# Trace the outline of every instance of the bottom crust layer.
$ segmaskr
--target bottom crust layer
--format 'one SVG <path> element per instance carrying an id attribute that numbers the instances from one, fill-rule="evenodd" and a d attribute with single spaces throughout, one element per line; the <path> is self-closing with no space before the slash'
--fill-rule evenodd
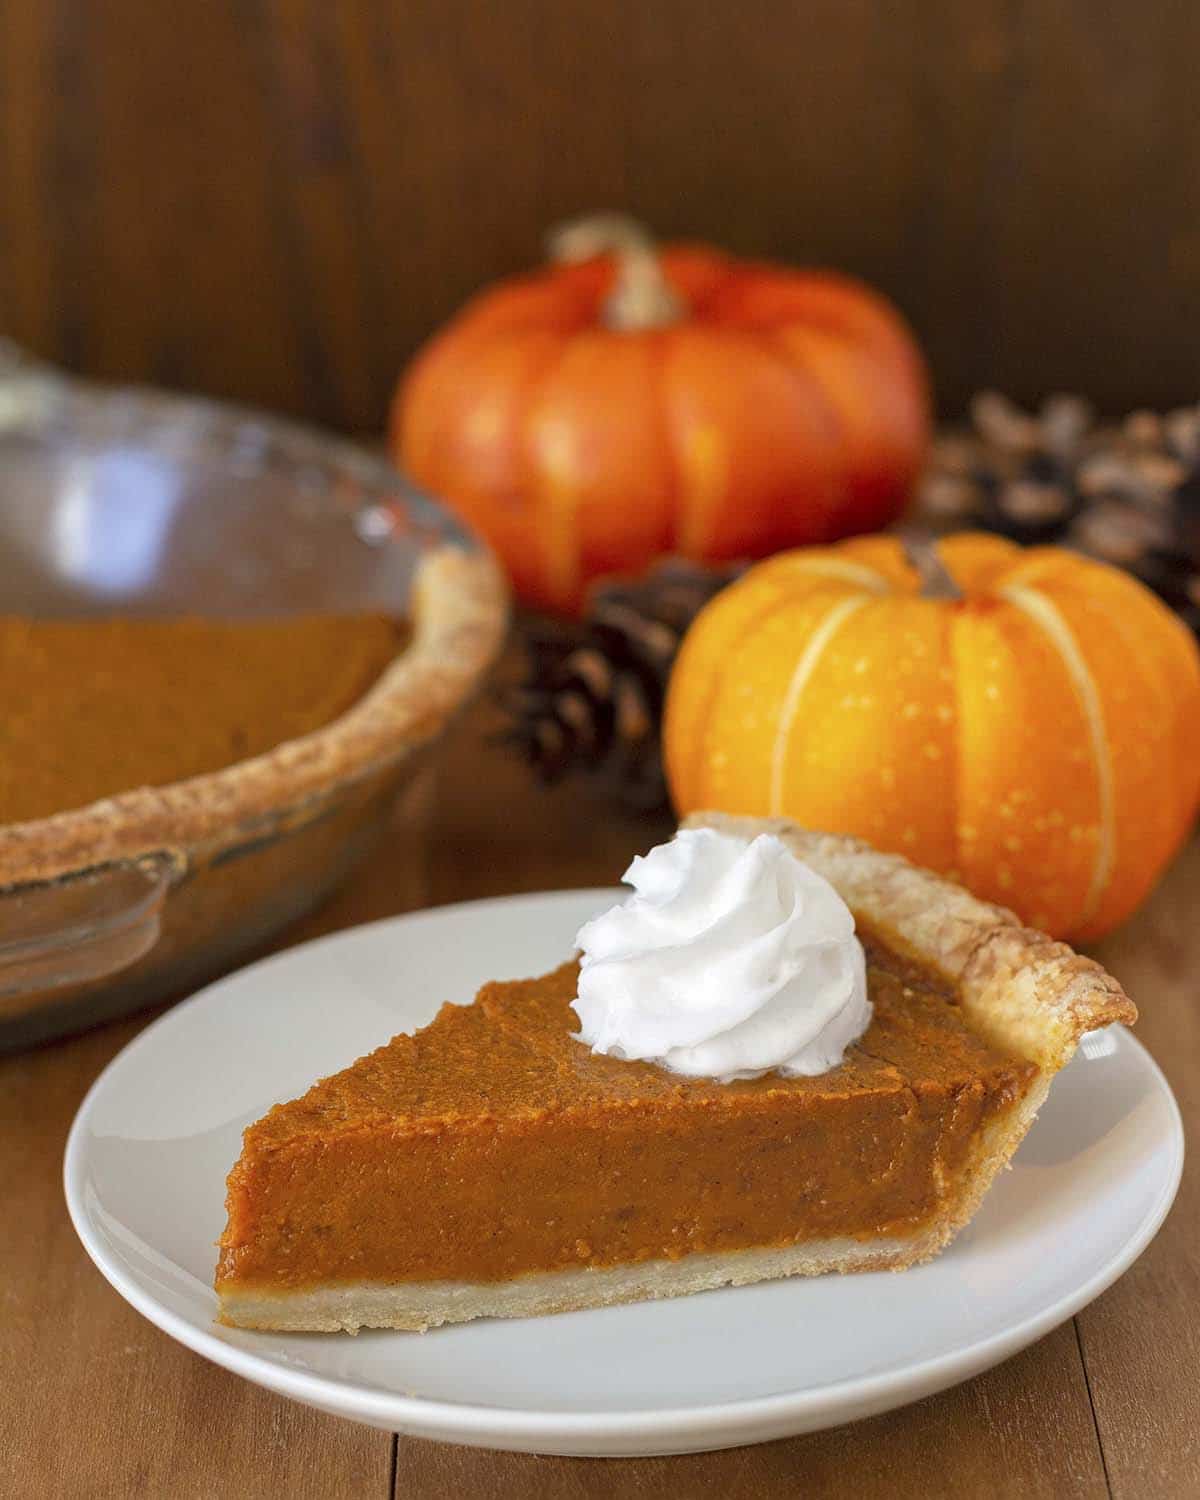
<path id="1" fill-rule="evenodd" d="M 504 1283 L 435 1282 L 383 1284 L 355 1283 L 283 1293 L 232 1291 L 222 1295 L 222 1322 L 260 1330 L 356 1333 L 362 1326 L 413 1331 L 484 1317 L 526 1317 L 676 1296 L 790 1276 L 905 1268 L 935 1254 L 946 1238 L 945 1227 L 934 1226 L 912 1237 L 867 1243 L 833 1239 L 792 1246 L 691 1255 L 676 1261 L 657 1260 L 608 1268 L 585 1268 L 535 1273 Z"/>

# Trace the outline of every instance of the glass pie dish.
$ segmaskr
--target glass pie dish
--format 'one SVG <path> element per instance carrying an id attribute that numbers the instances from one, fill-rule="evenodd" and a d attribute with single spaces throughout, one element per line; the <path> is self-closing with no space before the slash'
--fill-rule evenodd
<path id="1" fill-rule="evenodd" d="M 317 903 L 348 873 L 388 825 L 393 806 L 426 765 L 446 725 L 479 683 L 498 652 L 507 622 L 507 593 L 496 562 L 441 507 L 412 491 L 387 464 L 345 442 L 249 411 L 145 390 L 90 388 L 0 346 L 0 613 L 37 618 L 128 614 L 250 618 L 312 611 L 384 613 L 408 623 L 408 641 L 365 694 L 331 724 L 225 769 L 165 786 L 139 788 L 35 821 L 0 826 L 0 1050 L 29 1045 L 166 998 L 220 971 Z M 397 836 L 420 837 L 402 818 Z"/>

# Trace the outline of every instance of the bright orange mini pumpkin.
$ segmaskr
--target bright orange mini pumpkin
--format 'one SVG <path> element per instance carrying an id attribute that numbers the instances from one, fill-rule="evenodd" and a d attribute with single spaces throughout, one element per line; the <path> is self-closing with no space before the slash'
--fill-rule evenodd
<path id="1" fill-rule="evenodd" d="M 880 295 L 842 275 L 734 260 L 708 248 L 677 246 L 658 251 L 626 220 L 602 219 L 575 225 L 557 237 L 559 264 L 484 291 L 419 353 L 396 394 L 391 425 L 393 451 L 414 481 L 446 501 L 497 549 L 525 602 L 558 611 L 575 610 L 591 577 L 610 572 L 637 573 L 666 551 L 709 560 L 764 555 L 779 548 L 878 529 L 898 514 L 926 452 L 929 433 L 928 387 L 923 360 L 901 316 Z"/>
<path id="2" fill-rule="evenodd" d="M 854 834 L 959 879 L 978 894 L 1015 909 L 1029 924 L 1072 939 L 1094 939 L 1128 915 L 1146 896 L 1191 825 L 1200 795 L 1200 653 L 1184 625 L 1142 585 L 1117 570 L 1049 546 L 1025 551 L 1000 538 L 967 533 L 925 550 L 926 589 L 899 539 L 876 537 L 786 554 L 759 565 L 709 603 L 687 634 L 670 682 L 664 729 L 667 774 L 678 809 L 788 815 L 813 828 Z"/>

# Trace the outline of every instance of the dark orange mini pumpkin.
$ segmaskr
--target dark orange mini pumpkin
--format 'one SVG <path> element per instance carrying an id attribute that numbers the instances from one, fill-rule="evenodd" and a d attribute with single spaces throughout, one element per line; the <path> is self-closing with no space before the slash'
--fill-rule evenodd
<path id="1" fill-rule="evenodd" d="M 607 572 L 636 573 L 665 551 L 711 560 L 766 554 L 782 547 L 879 529 L 898 514 L 925 453 L 929 430 L 928 384 L 922 357 L 900 314 L 878 294 L 843 275 L 735 260 L 709 248 L 678 246 L 656 251 L 635 224 L 604 218 L 569 227 L 554 240 L 556 265 L 483 292 L 419 353 L 395 397 L 391 428 L 394 453 L 416 482 L 447 501 L 498 550 L 526 603 L 565 612 L 577 608 L 589 579 Z"/>

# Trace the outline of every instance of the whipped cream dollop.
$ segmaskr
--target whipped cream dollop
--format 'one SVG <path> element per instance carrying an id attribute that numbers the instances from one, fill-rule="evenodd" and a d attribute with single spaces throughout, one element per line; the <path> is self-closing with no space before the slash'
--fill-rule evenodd
<path id="1" fill-rule="evenodd" d="M 627 1059 L 649 1060 L 679 1074 L 729 1081 L 775 1070 L 788 1075 L 817 1075 L 840 1064 L 846 1047 L 865 1031 L 870 1021 L 864 954 L 850 910 L 830 884 L 792 854 L 779 838 L 764 833 L 750 842 L 706 829 L 686 830 L 632 862 L 623 879 L 634 891 L 625 901 L 583 926 L 576 940 L 582 955 L 576 1010 L 581 1022 L 579 1038 L 600 1052 Z"/>

